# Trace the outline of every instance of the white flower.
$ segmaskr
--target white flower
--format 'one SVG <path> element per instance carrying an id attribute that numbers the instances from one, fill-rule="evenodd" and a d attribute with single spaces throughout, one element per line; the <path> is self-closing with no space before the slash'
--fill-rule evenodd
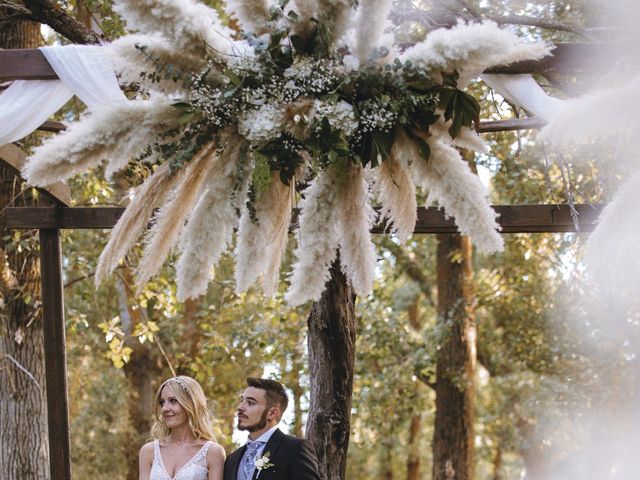
<path id="1" fill-rule="evenodd" d="M 243 114 L 238 123 L 239 133 L 251 142 L 260 142 L 270 140 L 276 137 L 281 130 L 284 119 L 282 111 L 278 106 L 271 104 L 266 104 L 255 110 L 251 110 Z"/>
<path id="2" fill-rule="evenodd" d="M 318 100 L 314 100 L 314 106 L 315 116 L 319 119 L 326 118 L 333 129 L 340 129 L 348 136 L 352 135 L 358 127 L 358 123 L 355 117 L 353 106 L 346 101 L 342 100 L 337 103 L 329 103 Z"/>
<path id="3" fill-rule="evenodd" d="M 359 62 L 358 58 L 352 55 L 345 55 L 342 61 L 346 72 L 348 73 L 354 70 L 357 70 L 359 67 L 360 62 Z"/>
<path id="4" fill-rule="evenodd" d="M 254 465 L 255 467 L 258 471 L 256 478 L 259 476 L 262 471 L 274 466 L 275 465 L 269 462 L 270 458 L 270 452 L 266 452 L 262 457 L 259 457 L 254 460 Z"/>

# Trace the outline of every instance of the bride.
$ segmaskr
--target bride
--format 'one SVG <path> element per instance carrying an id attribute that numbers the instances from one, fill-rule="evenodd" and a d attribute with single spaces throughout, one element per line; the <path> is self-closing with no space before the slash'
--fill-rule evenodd
<path id="1" fill-rule="evenodd" d="M 222 480 L 225 455 L 224 449 L 213 441 L 214 436 L 211 418 L 201 386 L 193 379 L 187 376 L 178 376 L 166 380 L 159 388 L 155 398 L 155 421 L 151 431 L 153 439 L 142 447 L 139 454 L 139 480 Z"/>

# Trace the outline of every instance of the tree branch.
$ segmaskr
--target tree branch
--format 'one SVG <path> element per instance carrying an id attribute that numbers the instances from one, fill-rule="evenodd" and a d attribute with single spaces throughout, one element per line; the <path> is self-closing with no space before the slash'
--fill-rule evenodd
<path id="1" fill-rule="evenodd" d="M 576 26 L 551 20 L 547 20 L 529 16 L 519 15 L 499 15 L 501 16 L 486 17 L 489 19 L 501 25 L 516 25 L 529 26 L 551 30 L 563 31 L 581 35 L 585 32 Z"/>
<path id="2" fill-rule="evenodd" d="M 584 35 L 584 30 L 570 24 L 523 15 L 489 15 L 472 7 L 466 0 L 456 0 L 461 9 L 445 8 L 440 4 L 428 11 L 417 8 L 410 2 L 404 2 L 392 9 L 390 17 L 397 24 L 409 21 L 417 22 L 429 27 L 452 27 L 460 20 L 473 21 L 490 20 L 502 25 L 515 25 L 530 26 L 544 29 L 562 31 Z"/>
<path id="3" fill-rule="evenodd" d="M 417 379 L 432 389 L 435 390 L 436 386 L 435 382 L 431 382 L 428 377 L 428 376 L 418 372 L 415 373 Z"/>
<path id="4" fill-rule="evenodd" d="M 25 0 L 24 5 L 28 10 L 31 20 L 39 22 L 48 25 L 54 30 L 74 43 L 79 44 L 98 44 L 102 42 L 104 38 L 75 19 L 64 11 L 62 7 L 53 1 L 47 0 Z"/>
<path id="5" fill-rule="evenodd" d="M 22 5 L 8 0 L 2 0 L 0 3 L 0 7 L 14 13 L 11 14 L 11 16 L 18 15 L 23 15 L 30 16 L 31 12 L 26 8 Z M 0 20 L 4 20 L 4 18 L 0 19 Z"/>

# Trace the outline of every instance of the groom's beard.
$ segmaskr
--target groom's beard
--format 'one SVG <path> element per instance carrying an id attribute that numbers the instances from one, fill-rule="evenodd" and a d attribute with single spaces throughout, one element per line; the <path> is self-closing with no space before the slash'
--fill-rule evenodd
<path id="1" fill-rule="evenodd" d="M 239 418 L 238 421 L 238 429 L 242 431 L 254 432 L 263 429 L 267 424 L 267 409 L 265 409 L 260 419 L 257 423 L 250 425 L 239 426 Z"/>

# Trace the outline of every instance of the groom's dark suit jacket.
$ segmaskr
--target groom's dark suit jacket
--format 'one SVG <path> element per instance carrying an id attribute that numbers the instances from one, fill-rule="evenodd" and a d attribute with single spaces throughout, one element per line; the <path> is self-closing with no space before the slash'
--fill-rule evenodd
<path id="1" fill-rule="evenodd" d="M 262 456 L 269 452 L 269 462 L 274 465 L 260 472 L 258 480 L 320 480 L 315 450 L 311 442 L 284 433 L 277 428 L 263 450 Z M 237 480 L 237 472 L 246 447 L 244 446 L 231 453 L 227 458 L 224 467 L 224 480 Z M 258 469 L 254 470 L 253 480 L 257 479 Z"/>

